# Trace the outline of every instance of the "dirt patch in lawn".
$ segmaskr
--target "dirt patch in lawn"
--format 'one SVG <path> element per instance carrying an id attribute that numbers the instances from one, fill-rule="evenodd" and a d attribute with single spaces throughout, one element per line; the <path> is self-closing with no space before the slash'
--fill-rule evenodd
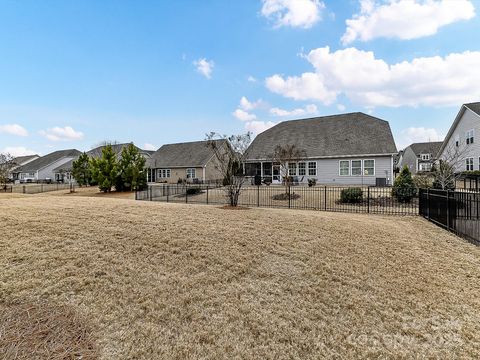
<path id="1" fill-rule="evenodd" d="M 61 360 L 74 359 L 91 360 L 98 359 L 98 354 L 91 330 L 84 319 L 80 317 L 72 307 L 65 305 L 57 306 L 45 303 L 0 304 L 0 352 L 2 359 L 42 359 Z"/>
<path id="2" fill-rule="evenodd" d="M 417 217 L 389 217 L 307 211 L 253 208 L 248 211 L 225 211 L 215 206 L 156 203 L 94 197 L 33 195 L 16 198 L 0 198 L 0 303 L 37 302 L 68 306 L 88 320 L 101 359 L 228 359 L 409 358 L 480 358 L 480 249 Z"/>
<path id="3" fill-rule="evenodd" d="M 234 206 L 227 205 L 220 207 L 221 209 L 228 210 L 248 210 L 251 208 L 240 206 Z"/>

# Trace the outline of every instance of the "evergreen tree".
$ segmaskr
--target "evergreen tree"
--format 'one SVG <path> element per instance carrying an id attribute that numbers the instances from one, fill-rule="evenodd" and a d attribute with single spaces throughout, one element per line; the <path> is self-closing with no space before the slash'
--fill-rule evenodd
<path id="1" fill-rule="evenodd" d="M 140 153 L 137 147 L 132 144 L 130 144 L 122 149 L 121 158 L 118 165 L 118 173 L 116 183 L 116 191 L 129 191 L 142 189 L 146 186 L 147 180 L 145 165 L 146 160 Z"/>
<path id="2" fill-rule="evenodd" d="M 406 202 L 410 202 L 413 197 L 415 197 L 417 190 L 413 179 L 410 171 L 406 165 L 395 180 L 393 188 L 393 194 L 397 199 L 398 201 L 408 203 Z"/>
<path id="3" fill-rule="evenodd" d="M 100 191 L 106 192 L 110 192 L 113 186 L 115 186 L 117 176 L 117 172 L 118 166 L 116 156 L 111 145 L 106 145 L 102 150 L 102 155 L 99 159 L 92 158 L 91 163 L 92 179 L 98 184 Z"/>
<path id="4" fill-rule="evenodd" d="M 80 186 L 87 185 L 91 185 L 91 168 L 89 156 L 84 152 L 79 157 L 77 160 L 73 161 L 72 168 L 72 176 Z"/>

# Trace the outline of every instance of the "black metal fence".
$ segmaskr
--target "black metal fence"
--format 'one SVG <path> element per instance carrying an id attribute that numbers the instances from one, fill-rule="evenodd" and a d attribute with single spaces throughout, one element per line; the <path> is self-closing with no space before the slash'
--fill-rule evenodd
<path id="1" fill-rule="evenodd" d="M 292 186 L 287 188 L 283 186 L 248 186 L 243 188 L 238 201 L 238 206 L 254 207 L 301 209 L 361 213 L 404 215 L 418 215 L 418 197 L 414 196 L 409 202 L 401 202 L 393 195 L 391 187 L 339 187 L 317 186 L 313 187 L 299 186 Z M 219 186 L 214 187 L 205 185 L 187 185 L 183 184 L 175 185 L 162 184 L 149 186 L 147 190 L 136 192 L 136 200 L 203 204 L 228 205 L 229 201 L 224 188 Z M 346 196 L 345 192 L 355 188 L 354 196 Z"/>
<path id="2" fill-rule="evenodd" d="M 464 238 L 477 245 L 480 245 L 480 193 L 476 192 L 455 191 L 441 190 L 430 190 L 420 190 L 419 199 L 419 209 L 420 215 L 432 222 Z"/>

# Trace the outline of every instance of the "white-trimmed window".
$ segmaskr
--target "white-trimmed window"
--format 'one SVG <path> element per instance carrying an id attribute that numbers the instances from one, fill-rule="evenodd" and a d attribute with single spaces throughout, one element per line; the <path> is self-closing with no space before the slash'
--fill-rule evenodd
<path id="1" fill-rule="evenodd" d="M 421 154 L 421 159 L 425 161 L 427 161 L 431 159 L 431 155 L 429 154 Z"/>
<path id="2" fill-rule="evenodd" d="M 432 166 L 432 164 L 430 163 L 420 163 L 419 166 L 419 171 L 430 171 Z"/>
<path id="3" fill-rule="evenodd" d="M 466 131 L 466 144 L 473 144 L 474 142 L 474 129 L 473 129 Z"/>
<path id="4" fill-rule="evenodd" d="M 339 163 L 339 175 L 342 176 L 349 176 L 350 174 L 350 161 L 348 160 L 340 160 Z"/>
<path id="5" fill-rule="evenodd" d="M 472 157 L 470 158 L 466 158 L 466 170 L 469 171 L 473 171 L 474 169 L 474 158 Z"/>
<path id="6" fill-rule="evenodd" d="M 351 163 L 351 172 L 352 176 L 361 176 L 362 174 L 362 160 L 352 160 Z"/>
<path id="7" fill-rule="evenodd" d="M 158 169 L 157 173 L 157 177 L 160 178 L 170 178 L 171 174 L 171 170 L 169 169 Z"/>
<path id="8" fill-rule="evenodd" d="M 308 175 L 311 176 L 316 176 L 317 174 L 317 162 L 308 162 Z"/>
<path id="9" fill-rule="evenodd" d="M 371 159 L 368 160 L 363 160 L 363 172 L 365 176 L 374 176 L 375 174 L 375 160 Z"/>
<path id="10" fill-rule="evenodd" d="M 196 169 L 194 168 L 187 168 L 186 171 L 186 178 L 188 179 L 192 179 L 196 178 Z"/>
<path id="11" fill-rule="evenodd" d="M 289 172 L 289 176 L 296 176 L 297 174 L 297 164 L 295 163 L 290 163 L 288 164 Z"/>
<path id="12" fill-rule="evenodd" d="M 302 176 L 306 175 L 306 164 L 305 162 L 302 162 L 298 163 L 298 175 L 300 176 Z"/>

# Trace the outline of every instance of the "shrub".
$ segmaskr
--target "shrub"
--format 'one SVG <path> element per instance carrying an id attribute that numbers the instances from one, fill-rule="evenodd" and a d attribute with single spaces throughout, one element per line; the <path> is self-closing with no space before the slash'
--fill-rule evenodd
<path id="1" fill-rule="evenodd" d="M 362 202 L 363 198 L 363 192 L 361 188 L 354 187 L 356 188 L 352 188 L 342 189 L 341 194 L 341 199 L 340 199 L 342 203 L 358 203 Z"/>
<path id="2" fill-rule="evenodd" d="M 413 177 L 413 181 L 417 189 L 428 189 L 433 187 L 433 180 L 432 176 L 428 175 L 416 175 Z"/>
<path id="3" fill-rule="evenodd" d="M 195 195 L 201 193 L 201 188 L 199 187 L 189 187 L 191 188 L 187 188 L 186 193 L 188 195 Z"/>
<path id="4" fill-rule="evenodd" d="M 316 180 L 315 178 L 312 178 L 308 179 L 308 186 L 310 187 L 314 187 L 316 184 Z"/>
<path id="5" fill-rule="evenodd" d="M 392 192 L 392 195 L 396 197 L 399 202 L 406 203 L 410 202 L 413 197 L 415 197 L 417 190 L 410 171 L 406 165 L 395 180 Z"/>

